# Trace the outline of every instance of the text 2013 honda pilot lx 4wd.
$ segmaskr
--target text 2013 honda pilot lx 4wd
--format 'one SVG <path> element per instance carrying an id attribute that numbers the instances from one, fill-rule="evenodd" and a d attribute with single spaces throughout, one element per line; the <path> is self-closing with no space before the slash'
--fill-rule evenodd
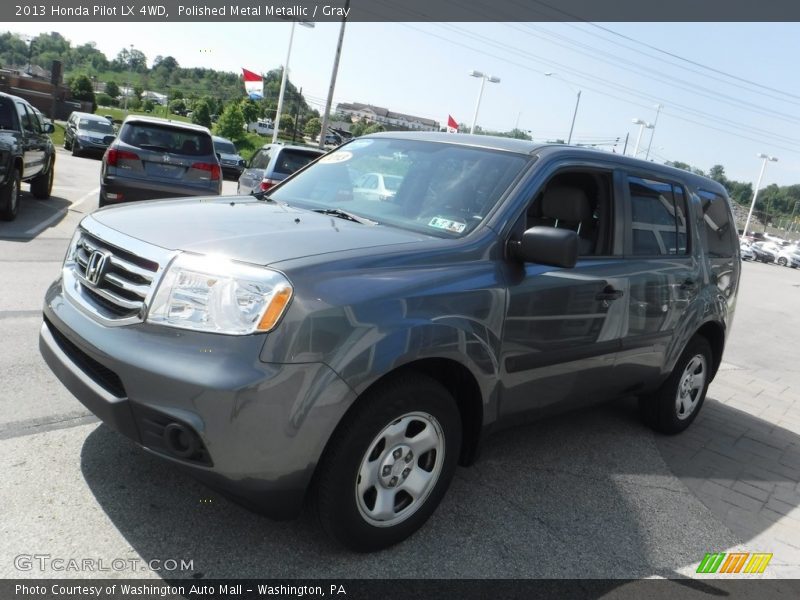
<path id="1" fill-rule="evenodd" d="M 638 395 L 645 423 L 664 433 L 678 433 L 692 422 L 717 371 L 733 315 L 740 268 L 739 246 L 726 192 L 718 183 L 683 171 L 596 151 L 466 135 L 391 133 L 360 138 L 319 159 L 263 196 L 155 201 L 100 210 L 82 220 L 68 250 L 60 277 L 47 291 L 39 346 L 49 365 L 68 388 L 101 419 L 148 450 L 189 469 L 200 479 L 276 517 L 292 516 L 309 496 L 329 534 L 357 551 L 376 549 L 403 540 L 424 523 L 444 495 L 457 464 L 470 464 L 484 435 L 529 413 L 541 414 L 624 395 Z M 393 197 L 383 200 L 354 193 L 354 182 L 367 172 L 402 178 Z"/>

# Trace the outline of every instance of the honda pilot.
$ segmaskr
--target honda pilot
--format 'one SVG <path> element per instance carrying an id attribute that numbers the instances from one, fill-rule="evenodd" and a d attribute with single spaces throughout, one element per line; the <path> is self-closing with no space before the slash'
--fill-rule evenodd
<path id="1" fill-rule="evenodd" d="M 429 518 L 447 490 L 457 465 L 473 464 L 485 436 L 522 420 L 624 396 L 637 396 L 644 423 L 664 434 L 678 434 L 692 423 L 719 368 L 734 313 L 740 273 L 739 245 L 729 200 L 721 184 L 686 171 L 589 149 L 481 136 L 393 132 L 366 136 L 345 144 L 265 192 L 251 196 L 170 200 L 105 208 L 83 218 L 70 244 L 60 275 L 46 293 L 39 348 L 50 367 L 71 392 L 110 427 L 232 497 L 278 519 L 296 516 L 306 498 L 329 535 L 356 551 L 378 550 L 407 538 Z M 368 172 L 396 180 L 395 193 L 385 198 L 355 193 L 356 183 Z"/>

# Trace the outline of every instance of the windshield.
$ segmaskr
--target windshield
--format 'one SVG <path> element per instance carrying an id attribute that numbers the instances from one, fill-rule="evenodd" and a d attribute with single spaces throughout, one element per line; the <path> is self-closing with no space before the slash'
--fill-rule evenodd
<path id="1" fill-rule="evenodd" d="M 235 154 L 237 153 L 236 149 L 232 143 L 227 141 L 214 141 L 215 151 L 221 154 Z"/>
<path id="2" fill-rule="evenodd" d="M 78 128 L 85 131 L 90 131 L 114 135 L 114 130 L 111 124 L 107 120 L 101 121 L 86 119 L 80 119 Z"/>
<path id="3" fill-rule="evenodd" d="M 492 208 L 529 162 L 530 157 L 513 153 L 461 146 L 456 144 L 380 138 L 357 140 L 329 154 L 272 193 L 271 199 L 310 209 L 339 209 L 379 223 L 422 232 L 439 237 L 461 237 L 476 227 Z"/>

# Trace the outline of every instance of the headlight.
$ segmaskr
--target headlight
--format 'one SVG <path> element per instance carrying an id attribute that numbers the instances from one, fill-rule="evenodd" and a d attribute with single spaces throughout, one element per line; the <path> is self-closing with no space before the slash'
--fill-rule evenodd
<path id="1" fill-rule="evenodd" d="M 79 226 L 75 231 L 73 235 L 64 258 L 63 265 L 61 266 L 66 267 L 71 266 L 75 261 L 75 257 L 79 240 L 81 236 L 81 231 Z"/>
<path id="2" fill-rule="evenodd" d="M 146 321 L 179 328 L 233 335 L 242 335 L 273 330 L 289 304 L 293 291 L 291 284 L 282 274 L 272 270 L 223 259 L 216 259 L 205 256 L 182 254 L 166 270 L 151 304 Z"/>
<path id="3" fill-rule="evenodd" d="M 91 137 L 87 135 L 78 134 L 80 135 L 77 135 L 77 138 L 82 141 L 91 141 Z"/>

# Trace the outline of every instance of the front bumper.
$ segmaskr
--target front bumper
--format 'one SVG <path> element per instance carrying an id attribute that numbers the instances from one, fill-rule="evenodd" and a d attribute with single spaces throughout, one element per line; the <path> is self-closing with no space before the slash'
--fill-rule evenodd
<path id="1" fill-rule="evenodd" d="M 318 363 L 294 364 L 269 364 L 258 361 L 264 336 L 225 336 L 177 330 L 145 324 L 110 327 L 97 322 L 77 308 L 61 292 L 60 282 L 55 282 L 47 292 L 39 344 L 44 359 L 63 384 L 103 422 L 150 451 L 182 467 L 204 483 L 273 518 L 291 518 L 298 513 L 316 465 L 333 430 L 355 398 L 355 394 L 328 366 Z M 197 435 L 202 451 L 190 457 L 174 456 L 159 433 L 158 427 L 170 422 L 184 425 Z"/>

